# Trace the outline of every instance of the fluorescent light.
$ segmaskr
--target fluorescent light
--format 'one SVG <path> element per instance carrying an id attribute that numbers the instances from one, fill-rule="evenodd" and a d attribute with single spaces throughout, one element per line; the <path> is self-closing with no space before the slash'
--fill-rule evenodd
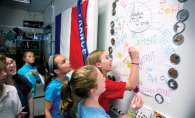
<path id="1" fill-rule="evenodd" d="M 14 1 L 26 3 L 30 3 L 30 0 L 12 0 Z"/>

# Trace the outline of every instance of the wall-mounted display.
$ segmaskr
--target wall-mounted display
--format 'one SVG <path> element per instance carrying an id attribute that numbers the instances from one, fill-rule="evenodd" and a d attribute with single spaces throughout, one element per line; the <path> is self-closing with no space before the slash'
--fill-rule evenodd
<path id="1" fill-rule="evenodd" d="M 187 20 L 189 16 L 189 12 L 185 9 L 180 10 L 177 14 L 177 20 L 181 22 L 183 22 Z"/>
<path id="2" fill-rule="evenodd" d="M 181 45 L 184 41 L 184 36 L 181 34 L 176 34 L 175 36 L 174 34 L 173 41 L 175 45 Z"/>

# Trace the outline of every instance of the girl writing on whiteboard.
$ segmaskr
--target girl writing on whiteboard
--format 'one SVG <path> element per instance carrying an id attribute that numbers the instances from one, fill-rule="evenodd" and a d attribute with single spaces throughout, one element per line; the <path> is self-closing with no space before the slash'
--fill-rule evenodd
<path id="1" fill-rule="evenodd" d="M 59 108 L 61 99 L 60 94 L 60 89 L 62 85 L 62 83 L 67 83 L 68 80 L 67 79 L 66 74 L 71 71 L 70 64 L 70 63 L 63 55 L 57 54 L 49 57 L 49 62 L 48 60 L 47 68 L 48 72 L 45 73 L 45 88 L 44 86 L 45 94 L 44 109 L 44 113 L 46 118 L 63 118 L 65 117 L 69 118 L 69 112 L 63 113 L 65 114 L 60 114 L 60 110 Z M 66 95 L 67 98 L 71 98 L 70 90 L 67 90 Z M 71 107 L 73 103 L 73 101 L 69 101 L 70 103 L 66 105 L 70 107 Z"/>
<path id="2" fill-rule="evenodd" d="M 100 104 L 107 113 L 110 109 L 110 100 L 113 99 L 122 99 L 124 94 L 125 89 L 126 90 L 130 90 L 135 89 L 136 86 L 138 82 L 139 61 L 139 54 L 137 50 L 133 47 L 130 47 L 128 50 L 129 55 L 131 59 L 131 64 L 130 75 L 127 82 L 115 82 L 108 79 L 107 74 L 109 72 L 115 69 L 115 68 L 112 64 L 113 59 L 103 50 L 98 50 L 94 51 L 88 55 L 86 62 L 86 65 L 94 65 L 101 71 L 103 75 L 106 79 L 105 81 L 106 85 L 106 90 L 101 94 L 99 98 L 99 102 Z"/>
<path id="3" fill-rule="evenodd" d="M 29 51 L 28 51 L 24 53 L 23 58 L 23 59 L 25 63 L 18 71 L 18 74 L 25 76 L 31 83 L 32 85 L 32 90 L 31 88 L 32 94 L 32 96 L 35 97 L 36 95 L 36 83 L 40 83 L 41 82 L 41 78 L 39 77 L 37 67 L 33 65 L 35 61 L 35 57 L 33 52 Z"/>
<path id="4" fill-rule="evenodd" d="M 99 96 L 106 90 L 105 79 L 105 78 L 97 67 L 93 65 L 86 65 L 88 66 L 84 66 L 74 71 L 72 75 L 69 83 L 63 83 L 62 87 L 61 88 L 61 95 L 62 101 L 60 106 L 62 115 L 68 108 L 66 107 L 66 103 L 67 105 L 71 99 L 68 99 L 66 95 L 67 92 L 68 84 L 70 84 L 72 92 L 79 97 L 83 99 L 79 102 L 78 109 L 78 117 L 81 118 L 110 118 L 110 117 L 105 111 L 99 103 L 98 100 Z M 135 118 L 136 114 L 136 111 L 140 108 L 141 108 L 144 102 L 141 96 L 137 95 L 138 96 L 135 96 L 130 104 L 129 109 L 126 115 L 125 115 L 120 118 Z M 135 104 L 134 102 L 136 98 L 137 102 Z M 134 104 L 135 106 L 135 107 L 133 106 Z"/>

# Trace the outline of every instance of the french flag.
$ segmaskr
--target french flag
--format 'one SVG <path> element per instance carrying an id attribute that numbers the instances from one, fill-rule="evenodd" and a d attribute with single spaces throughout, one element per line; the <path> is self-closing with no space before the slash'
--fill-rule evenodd
<path id="1" fill-rule="evenodd" d="M 84 61 L 83 57 L 84 49 L 81 48 L 82 44 L 82 42 L 80 42 L 80 36 L 79 32 L 83 32 L 84 34 L 87 45 L 86 47 L 89 53 L 96 49 L 97 49 L 97 16 L 97 0 L 86 0 L 82 1 L 82 11 L 83 29 L 79 31 L 79 27 L 80 23 L 78 21 L 78 7 L 74 6 L 65 10 L 65 11 L 56 16 L 55 21 L 55 53 L 64 55 L 70 62 L 71 64 L 71 68 L 74 70 L 82 66 L 84 66 Z"/>

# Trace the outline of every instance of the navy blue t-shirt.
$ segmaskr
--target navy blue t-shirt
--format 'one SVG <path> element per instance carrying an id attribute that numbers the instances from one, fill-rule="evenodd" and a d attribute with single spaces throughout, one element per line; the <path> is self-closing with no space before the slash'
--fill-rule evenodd
<path id="1" fill-rule="evenodd" d="M 25 118 L 28 118 L 29 116 L 29 110 L 28 101 L 27 97 L 28 97 L 28 93 L 30 92 L 32 88 L 32 84 L 30 83 L 28 79 L 23 76 L 19 75 L 22 77 L 26 84 L 27 88 L 27 93 L 26 91 L 27 94 L 25 95 L 20 88 L 18 83 L 16 81 L 15 85 L 16 83 L 16 87 L 18 94 L 19 97 L 23 108 L 24 106 L 25 108 L 21 111 L 27 112 L 28 112 L 28 113 Z"/>

